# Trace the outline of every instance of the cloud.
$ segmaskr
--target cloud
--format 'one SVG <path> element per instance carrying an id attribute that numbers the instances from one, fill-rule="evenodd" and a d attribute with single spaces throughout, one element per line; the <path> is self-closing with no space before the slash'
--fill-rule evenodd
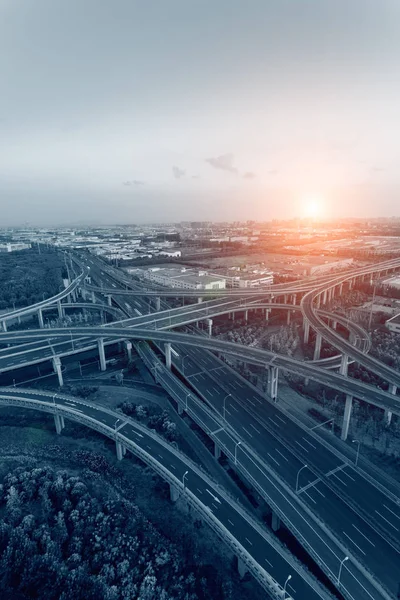
<path id="1" fill-rule="evenodd" d="M 145 183 L 144 181 L 136 180 L 126 180 L 128 181 L 124 181 L 123 184 L 125 186 L 140 186 L 145 185 Z"/>
<path id="2" fill-rule="evenodd" d="M 192 179 L 199 179 L 202 178 L 198 175 L 192 175 Z"/>
<path id="3" fill-rule="evenodd" d="M 243 178 L 248 179 L 254 179 L 256 177 L 255 173 L 251 172 L 247 172 L 243 174 Z"/>
<path id="4" fill-rule="evenodd" d="M 369 168 L 370 172 L 374 172 L 376 173 L 385 171 L 385 169 L 381 167 L 373 166 Z"/>
<path id="5" fill-rule="evenodd" d="M 278 169 L 270 169 L 269 171 L 268 169 L 268 174 L 273 176 L 274 175 L 278 174 L 279 170 L 278 172 Z"/>
<path id="6" fill-rule="evenodd" d="M 185 176 L 186 172 L 186 171 L 176 166 L 173 166 L 172 168 L 173 176 L 177 179 L 179 179 Z"/>
<path id="7" fill-rule="evenodd" d="M 230 153 L 216 157 L 206 158 L 206 162 L 210 164 L 213 168 L 225 171 L 236 174 L 237 170 L 233 165 L 234 155 Z"/>

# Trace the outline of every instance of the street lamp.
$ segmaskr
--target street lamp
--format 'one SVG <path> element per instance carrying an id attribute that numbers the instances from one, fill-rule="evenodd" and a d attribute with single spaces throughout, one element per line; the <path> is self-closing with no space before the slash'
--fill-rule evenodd
<path id="1" fill-rule="evenodd" d="M 299 470 L 297 474 L 296 481 L 296 488 L 295 490 L 297 494 L 298 492 L 299 476 L 301 471 L 309 466 L 306 464 L 304 464 Z"/>
<path id="2" fill-rule="evenodd" d="M 344 562 L 345 562 L 350 558 L 347 556 L 345 556 L 343 560 L 340 563 L 339 573 L 338 576 L 338 581 L 337 579 L 338 584 L 340 584 L 340 580 L 342 569 Z"/>
<path id="3" fill-rule="evenodd" d="M 285 600 L 286 596 L 286 587 L 289 581 L 291 580 L 292 576 L 289 574 L 284 584 L 283 591 L 283 600 Z"/>
<path id="4" fill-rule="evenodd" d="M 183 490 L 185 490 L 185 479 L 188 473 L 188 471 L 186 471 L 183 475 L 182 481 L 183 485 Z"/>
<path id="5" fill-rule="evenodd" d="M 239 441 L 235 444 L 234 455 L 234 463 L 236 466 L 237 462 L 237 450 L 238 446 L 243 442 Z"/>
<path id="6" fill-rule="evenodd" d="M 358 464 L 359 455 L 360 449 L 360 441 L 356 439 L 354 439 L 353 438 L 352 443 L 357 443 L 357 450 L 355 462 L 355 466 L 359 465 Z"/>
<path id="7" fill-rule="evenodd" d="M 232 396 L 231 392 L 224 397 L 223 404 L 223 420 L 226 421 L 226 400 L 227 398 Z"/>

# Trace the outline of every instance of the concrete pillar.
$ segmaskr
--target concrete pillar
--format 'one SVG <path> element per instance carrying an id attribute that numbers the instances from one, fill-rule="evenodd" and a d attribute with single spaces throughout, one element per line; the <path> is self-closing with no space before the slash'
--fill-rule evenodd
<path id="1" fill-rule="evenodd" d="M 105 372 L 106 368 L 106 363 L 104 345 L 104 339 L 102 338 L 97 339 L 99 355 L 100 363 L 100 370 Z"/>
<path id="2" fill-rule="evenodd" d="M 331 291 L 331 301 L 335 296 L 335 289 L 337 288 L 333 287 L 332 287 L 330 291 Z"/>
<path id="3" fill-rule="evenodd" d="M 347 394 L 346 399 L 343 420 L 341 434 L 341 439 L 345 441 L 347 439 L 351 415 L 353 398 L 351 395 Z"/>
<path id="4" fill-rule="evenodd" d="M 285 294 L 284 297 L 284 304 L 287 304 L 287 294 Z"/>
<path id="5" fill-rule="evenodd" d="M 331 325 L 332 327 L 332 329 L 336 330 L 337 328 L 337 321 L 335 321 L 333 320 Z"/>
<path id="6" fill-rule="evenodd" d="M 385 409 L 384 412 L 384 421 L 386 425 L 390 425 L 391 424 L 392 416 L 392 411 L 388 410 L 390 409 Z"/>
<path id="7" fill-rule="evenodd" d="M 248 321 L 248 310 L 247 310 L 244 312 L 244 317 L 247 324 Z"/>
<path id="8" fill-rule="evenodd" d="M 128 361 L 131 362 L 132 358 L 132 343 L 129 341 L 125 341 L 125 346 L 128 358 Z"/>
<path id="9" fill-rule="evenodd" d="M 268 366 L 268 393 L 271 399 L 275 402 L 277 398 L 278 392 L 278 381 L 279 371 L 278 367 L 272 366 Z"/>
<path id="10" fill-rule="evenodd" d="M 309 322 L 305 319 L 303 320 L 304 336 L 304 344 L 308 344 L 309 340 L 310 326 Z"/>
<path id="11" fill-rule="evenodd" d="M 64 316 L 64 312 L 62 306 L 61 301 L 57 301 L 58 315 L 61 320 Z"/>
<path id="12" fill-rule="evenodd" d="M 349 289 L 350 291 L 353 287 L 353 283 L 354 284 L 353 280 L 349 280 Z"/>
<path id="13" fill-rule="evenodd" d="M 215 459 L 219 459 L 221 455 L 221 449 L 219 445 L 215 442 L 214 443 L 214 455 Z"/>
<path id="14" fill-rule="evenodd" d="M 108 306 L 110 306 L 111 308 L 112 304 L 112 297 L 111 295 L 107 295 L 107 300 Z"/>
<path id="15" fill-rule="evenodd" d="M 292 300 L 293 305 L 296 305 L 297 297 L 297 296 L 298 295 L 294 294 L 293 293 Z"/>
<path id="16" fill-rule="evenodd" d="M 54 420 L 57 434 L 60 434 L 62 430 L 64 427 L 64 418 L 57 414 L 54 414 Z"/>
<path id="17" fill-rule="evenodd" d="M 61 425 L 62 429 L 65 427 L 65 426 L 64 416 L 63 415 L 59 415 Z"/>
<path id="18" fill-rule="evenodd" d="M 315 344 L 314 355 L 313 360 L 319 360 L 320 358 L 320 354 L 322 341 L 322 337 L 320 333 L 317 332 L 316 337 Z"/>
<path id="19" fill-rule="evenodd" d="M 202 297 L 198 297 L 198 303 L 202 303 L 203 299 Z"/>
<path id="20" fill-rule="evenodd" d="M 267 323 L 269 319 L 269 315 L 271 311 L 271 309 L 267 309 L 269 308 L 265 309 L 265 319 Z"/>
<path id="21" fill-rule="evenodd" d="M 280 528 L 280 519 L 278 515 L 273 511 L 272 510 L 272 514 L 271 527 L 274 532 L 278 531 Z"/>
<path id="22" fill-rule="evenodd" d="M 341 297 L 343 290 L 343 283 L 341 283 L 339 287 L 339 294 Z"/>
<path id="23" fill-rule="evenodd" d="M 291 320 L 291 315 L 290 311 L 287 311 L 287 315 L 286 324 L 289 325 Z"/>
<path id="24" fill-rule="evenodd" d="M 116 449 L 117 459 L 121 461 L 125 453 L 123 444 L 120 442 L 116 441 Z"/>
<path id="25" fill-rule="evenodd" d="M 169 369 L 171 369 L 171 343 L 165 343 L 164 346 L 165 351 L 165 355 L 166 367 Z"/>
<path id="26" fill-rule="evenodd" d="M 38 312 L 38 316 L 39 326 L 40 328 L 44 328 L 43 314 L 41 309 L 39 309 Z"/>
<path id="27" fill-rule="evenodd" d="M 341 362 L 339 372 L 342 375 L 347 376 L 348 372 L 348 367 L 349 357 L 345 354 L 344 353 L 341 357 Z"/>
<path id="28" fill-rule="evenodd" d="M 177 406 L 177 411 L 179 416 L 181 416 L 184 412 L 184 410 L 181 404 L 178 401 Z"/>
<path id="29" fill-rule="evenodd" d="M 212 332 L 213 320 L 211 319 L 207 319 L 208 327 L 208 334 L 210 338 L 212 336 Z"/>
<path id="30" fill-rule="evenodd" d="M 170 485 L 170 498 L 171 502 L 175 503 L 178 500 L 179 496 L 179 489 L 172 484 L 168 484 Z"/>
<path id="31" fill-rule="evenodd" d="M 235 321 L 235 312 L 232 312 L 231 315 L 232 320 Z"/>
<path id="32" fill-rule="evenodd" d="M 322 304 L 325 305 L 327 301 L 327 290 L 324 290 L 323 295 Z"/>
<path id="33" fill-rule="evenodd" d="M 53 369 L 55 373 L 57 373 L 59 385 L 61 388 L 63 385 L 63 378 L 61 366 L 61 361 L 59 357 L 55 357 L 52 359 Z"/>
<path id="34" fill-rule="evenodd" d="M 161 310 L 161 299 L 159 296 L 155 298 L 155 300 L 156 310 L 159 311 Z"/>
<path id="35" fill-rule="evenodd" d="M 318 295 L 316 299 L 316 307 L 319 309 L 321 305 L 321 295 Z"/>
<path id="36" fill-rule="evenodd" d="M 389 389 L 389 393 L 390 393 L 394 395 L 398 394 L 397 393 L 397 386 L 394 384 L 390 384 Z"/>
<path id="37" fill-rule="evenodd" d="M 94 291 L 92 291 L 91 300 L 92 298 L 92 303 L 96 303 L 96 300 Z"/>
<path id="38" fill-rule="evenodd" d="M 2 320 L 2 328 L 4 332 L 7 332 L 7 327 L 5 319 L 3 322 Z"/>
<path id="39" fill-rule="evenodd" d="M 241 579 L 244 578 L 244 577 L 248 571 L 248 569 L 243 560 L 239 557 L 237 559 L 237 566 L 239 575 Z"/>

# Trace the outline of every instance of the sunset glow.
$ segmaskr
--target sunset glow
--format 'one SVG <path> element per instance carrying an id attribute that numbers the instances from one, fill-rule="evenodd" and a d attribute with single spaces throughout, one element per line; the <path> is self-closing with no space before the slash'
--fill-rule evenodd
<path id="1" fill-rule="evenodd" d="M 323 216 L 323 200 L 318 196 L 315 195 L 303 197 L 302 204 L 302 211 L 304 216 L 308 218 L 312 218 L 314 219 Z"/>

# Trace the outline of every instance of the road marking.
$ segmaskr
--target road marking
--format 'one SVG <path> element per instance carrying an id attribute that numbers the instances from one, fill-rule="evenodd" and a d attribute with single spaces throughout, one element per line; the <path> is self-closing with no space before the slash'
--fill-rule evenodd
<path id="1" fill-rule="evenodd" d="M 365 533 L 363 533 L 353 524 L 351 525 L 357 530 L 359 534 L 363 536 L 374 548 L 375 546 L 376 545 L 372 543 L 368 537 L 363 534 Z"/>
<path id="2" fill-rule="evenodd" d="M 305 491 L 304 494 L 307 495 L 310 500 L 315 504 L 317 504 L 317 502 L 311 497 L 307 491 Z"/>
<path id="3" fill-rule="evenodd" d="M 253 545 L 251 541 L 246 537 L 245 540 L 252 546 Z"/>
<path id="4" fill-rule="evenodd" d="M 366 554 L 348 535 L 344 530 L 343 533 L 351 542 L 352 542 L 354 546 L 358 548 L 358 549 L 362 554 L 366 555 Z"/>
<path id="5" fill-rule="evenodd" d="M 282 458 L 288 462 L 289 462 L 289 459 L 282 454 L 276 447 L 275 450 Z"/>
<path id="6" fill-rule="evenodd" d="M 317 447 L 310 442 L 304 437 L 302 439 L 312 447 L 315 449 L 317 449 Z"/>
<path id="7" fill-rule="evenodd" d="M 393 512 L 390 508 L 385 505 L 382 505 L 397 518 L 400 520 L 400 516 Z"/>
<path id="8" fill-rule="evenodd" d="M 171 467 L 175 470 L 176 470 L 176 466 L 175 466 L 171 464 Z"/>
<path id="9" fill-rule="evenodd" d="M 342 471 L 344 475 L 345 475 L 350 479 L 353 481 L 355 481 L 355 479 L 348 474 L 350 473 L 347 473 L 343 468 L 343 471 Z"/>
<path id="10" fill-rule="evenodd" d="M 214 500 L 220 504 L 221 504 L 221 502 L 218 497 L 215 496 L 210 490 L 206 488 L 207 493 L 208 493 L 212 496 Z"/>
<path id="11" fill-rule="evenodd" d="M 280 416 L 276 414 L 275 417 L 283 423 L 286 424 L 286 421 L 280 417 Z"/>
<path id="12" fill-rule="evenodd" d="M 266 558 L 264 559 L 273 569 L 273 564 L 267 559 Z"/>
<path id="13" fill-rule="evenodd" d="M 196 488 L 199 493 L 202 494 L 203 493 L 202 490 L 201 490 L 198 488 Z"/>
<path id="14" fill-rule="evenodd" d="M 250 423 L 250 426 L 259 434 L 261 434 L 261 431 L 254 426 L 254 425 Z"/>
<path id="15" fill-rule="evenodd" d="M 314 490 L 318 492 L 324 499 L 325 497 L 325 495 L 315 486 L 314 485 Z"/>
<path id="16" fill-rule="evenodd" d="M 136 431 L 132 428 L 131 429 L 132 433 L 140 437 L 141 438 L 145 437 L 144 436 Z M 148 447 L 150 447 L 149 445 Z"/>
<path id="17" fill-rule="evenodd" d="M 393 528 L 397 531 L 399 531 L 397 527 L 396 527 L 387 519 L 376 510 L 374 511 Z"/>
<path id="18" fill-rule="evenodd" d="M 279 466 L 280 466 L 280 463 L 269 453 L 267 453 L 270 458 Z"/>
<path id="19" fill-rule="evenodd" d="M 219 394 L 220 392 L 221 391 L 214 387 L 212 388 L 215 390 L 216 394 Z"/>
<path id="20" fill-rule="evenodd" d="M 234 524 L 229 518 L 228 521 L 233 527 L 234 525 Z"/>
<path id="21" fill-rule="evenodd" d="M 243 426 L 242 425 L 242 429 L 252 438 L 253 437 L 251 433 Z"/>
<path id="22" fill-rule="evenodd" d="M 230 404 L 230 406 L 234 411 L 238 413 L 240 411 L 232 404 Z"/>
<path id="23" fill-rule="evenodd" d="M 275 422 L 271 417 L 268 417 L 269 420 L 273 423 L 274 423 L 275 426 L 279 428 L 281 426 Z"/>
<path id="24" fill-rule="evenodd" d="M 347 486 L 347 484 L 335 473 L 333 473 L 333 476 L 337 478 L 346 488 Z"/>
<path id="25" fill-rule="evenodd" d="M 308 453 L 308 450 L 301 444 L 297 441 L 294 442 L 299 445 L 304 451 Z"/>

